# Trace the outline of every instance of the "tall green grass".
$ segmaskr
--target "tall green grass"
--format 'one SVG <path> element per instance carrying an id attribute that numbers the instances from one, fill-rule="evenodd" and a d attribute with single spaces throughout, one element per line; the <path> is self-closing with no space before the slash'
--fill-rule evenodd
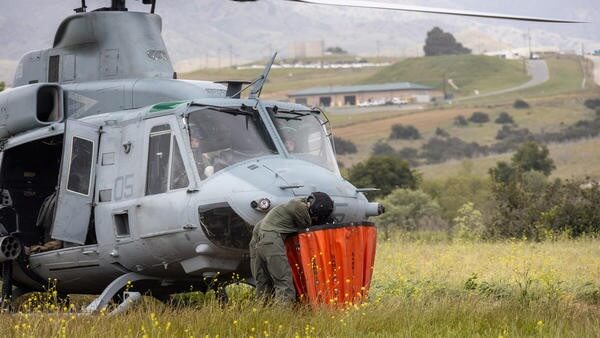
<path id="1" fill-rule="evenodd" d="M 0 337 L 59 336 L 80 337 L 95 336 L 128 337 L 371 337 L 411 336 L 420 337 L 445 336 L 457 337 L 472 336 L 502 337 L 515 336 L 559 336 L 590 337 L 600 335 L 600 239 L 560 240 L 533 243 L 515 240 L 489 243 L 453 243 L 442 234 L 425 234 L 398 234 L 388 241 L 380 241 L 369 301 L 339 310 L 296 307 L 265 306 L 254 300 L 251 287 L 229 286 L 231 302 L 223 307 L 210 295 L 188 294 L 169 306 L 147 297 L 137 308 L 125 314 L 109 317 L 104 314 L 85 316 L 56 309 L 50 312 L 22 312 L 18 314 L 0 314 Z"/>

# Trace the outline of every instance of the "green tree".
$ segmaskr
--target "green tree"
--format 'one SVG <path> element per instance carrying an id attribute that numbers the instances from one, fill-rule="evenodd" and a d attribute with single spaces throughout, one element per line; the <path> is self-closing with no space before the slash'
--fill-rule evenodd
<path id="1" fill-rule="evenodd" d="M 424 51 L 426 56 L 447 55 L 466 54 L 470 54 L 472 50 L 465 48 L 462 44 L 457 42 L 453 35 L 444 31 L 438 27 L 434 27 L 432 30 L 427 33 L 427 37 L 425 41 Z"/>
<path id="2" fill-rule="evenodd" d="M 516 153 L 513 156 L 511 160 L 514 167 L 523 172 L 532 171 L 538 171 L 543 173 L 544 175 L 549 176 L 552 171 L 556 168 L 553 161 L 549 156 L 549 151 L 547 147 L 534 141 L 528 141 L 519 146 Z"/>
<path id="3" fill-rule="evenodd" d="M 440 209 L 439 205 L 427 194 L 420 190 L 413 190 L 400 188 L 394 190 L 380 202 L 386 207 L 386 212 L 377 218 L 377 224 L 384 229 L 385 239 L 389 238 L 389 232 L 392 228 L 396 228 L 407 231 L 411 231 L 418 230 L 422 221 L 428 219 L 439 217 Z"/>
<path id="4" fill-rule="evenodd" d="M 387 195 L 396 188 L 401 188 L 416 189 L 420 180 L 418 173 L 410 168 L 407 162 L 395 156 L 384 155 L 386 156 L 371 156 L 367 161 L 359 163 L 352 167 L 349 171 L 349 181 L 359 188 L 367 188 L 372 187 L 381 189 L 379 191 L 371 193 L 371 196 L 378 197 Z"/>
<path id="5" fill-rule="evenodd" d="M 5 88 L 5 83 L 2 81 L 0 81 L 0 92 L 4 90 Z"/>

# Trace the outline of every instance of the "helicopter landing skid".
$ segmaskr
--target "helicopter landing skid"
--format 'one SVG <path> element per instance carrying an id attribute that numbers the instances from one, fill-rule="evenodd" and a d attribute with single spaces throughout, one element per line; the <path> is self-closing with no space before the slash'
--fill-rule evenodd
<path id="1" fill-rule="evenodd" d="M 99 296 L 86 307 L 85 312 L 90 313 L 96 313 L 105 309 L 106 309 L 111 300 L 115 298 L 122 291 L 133 283 L 141 281 L 160 281 L 161 279 L 132 272 L 130 272 L 117 278 L 109 284 Z M 123 302 L 119 306 L 117 310 L 126 305 L 127 308 L 139 298 L 139 294 L 135 295 L 134 299 L 130 299 L 133 292 L 126 292 Z M 123 310 L 118 311 L 122 312 Z"/>

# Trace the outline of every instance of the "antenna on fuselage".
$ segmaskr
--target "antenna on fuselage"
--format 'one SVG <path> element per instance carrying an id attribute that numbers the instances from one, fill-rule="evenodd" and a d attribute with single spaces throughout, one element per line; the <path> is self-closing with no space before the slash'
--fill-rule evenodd
<path id="1" fill-rule="evenodd" d="M 258 99 L 262 90 L 264 83 L 265 83 L 271 68 L 277 55 L 277 52 L 275 52 L 272 57 L 268 63 L 265 67 L 261 75 L 258 79 L 254 81 L 254 85 L 252 87 L 249 96 L 250 99 Z"/>
<path id="2" fill-rule="evenodd" d="M 150 5 L 152 5 L 150 13 L 152 13 L 152 15 L 155 11 L 156 4 L 156 0 L 143 0 L 143 4 Z"/>
<path id="3" fill-rule="evenodd" d="M 85 13 L 87 10 L 87 8 L 85 0 L 82 0 L 81 2 L 81 6 L 80 8 L 76 8 L 73 10 L 77 13 Z"/>

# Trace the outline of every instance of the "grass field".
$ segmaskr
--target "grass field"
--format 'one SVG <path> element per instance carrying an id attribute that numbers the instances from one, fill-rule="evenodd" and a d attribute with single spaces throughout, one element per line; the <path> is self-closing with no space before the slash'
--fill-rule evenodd
<path id="1" fill-rule="evenodd" d="M 485 56 L 461 55 L 463 56 L 446 56 L 422 58 L 413 58 L 400 61 L 388 67 L 373 67 L 354 69 L 272 69 L 267 83 L 264 87 L 263 97 L 271 99 L 287 99 L 287 94 L 291 92 L 312 87 L 327 86 L 364 84 L 390 82 L 413 82 L 430 85 L 441 89 L 444 76 L 451 77 L 461 90 L 456 91 L 449 86 L 446 90 L 459 96 L 471 95 L 475 88 L 482 92 L 515 86 L 527 81 L 528 77 L 524 72 L 522 62 L 502 60 L 498 58 Z M 220 68 L 216 69 L 201 69 L 190 73 L 180 74 L 180 78 L 213 81 L 237 79 L 252 80 L 259 76 L 263 69 L 247 69 Z"/>
<path id="2" fill-rule="evenodd" d="M 439 236 L 428 236 L 421 239 L 397 234 L 392 240 L 379 242 L 374 277 L 368 302 L 340 310 L 264 307 L 256 302 L 249 287 L 230 287 L 230 304 L 222 308 L 213 298 L 199 295 L 185 305 L 167 306 L 147 298 L 140 306 L 125 314 L 109 317 L 103 315 L 81 316 L 57 310 L 52 313 L 38 313 L 0 314 L 0 337 L 84 337 L 91 336 L 124 337 L 358 337 L 413 336 L 417 337 L 448 336 L 454 337 L 475 336 L 495 337 L 534 336 L 542 337 L 555 336 L 591 337 L 600 335 L 600 239 L 562 240 L 535 243 L 516 241 L 484 243 L 452 243 Z"/>
<path id="3" fill-rule="evenodd" d="M 378 72 L 365 80 L 370 83 L 378 83 L 406 81 L 426 84 L 441 89 L 444 78 L 451 79 L 458 88 L 457 91 L 448 84 L 446 90 L 458 96 L 472 95 L 475 89 L 482 93 L 498 89 L 509 88 L 524 83 L 529 79 L 522 61 L 505 60 L 495 57 L 476 55 L 456 55 L 452 56 L 441 56 L 414 58 L 403 60 Z"/>
<path id="4" fill-rule="evenodd" d="M 556 165 L 556 169 L 552 173 L 551 178 L 562 178 L 566 179 L 575 178 L 583 178 L 588 177 L 596 180 L 600 179 L 600 156 L 598 156 L 600 147 L 600 138 L 593 138 L 578 141 L 549 145 L 550 155 Z M 467 166 L 472 174 L 482 176 L 487 175 L 489 168 L 494 167 L 498 161 L 510 162 L 512 152 L 507 154 L 493 155 L 462 160 L 453 160 L 438 164 L 421 166 L 416 169 L 423 174 L 424 180 L 433 179 L 440 179 L 455 176 L 463 172 Z"/>

